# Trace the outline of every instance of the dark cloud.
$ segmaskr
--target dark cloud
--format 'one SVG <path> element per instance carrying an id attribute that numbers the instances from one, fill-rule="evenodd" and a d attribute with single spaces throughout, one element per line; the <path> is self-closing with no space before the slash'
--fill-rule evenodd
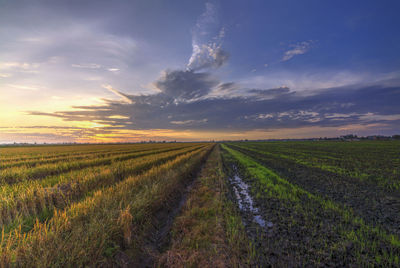
<path id="1" fill-rule="evenodd" d="M 204 96 L 210 92 L 212 88 L 218 85 L 218 81 L 209 74 L 207 73 L 198 73 L 191 71 L 184 71 L 177 70 L 173 71 L 166 71 L 163 77 L 156 82 L 155 81 L 155 86 L 164 94 L 177 100 L 189 100 L 198 98 Z"/>
<path id="2" fill-rule="evenodd" d="M 232 82 L 227 82 L 229 83 L 223 83 L 219 85 L 218 86 L 218 91 L 231 91 L 237 89 L 237 85 L 236 84 Z"/>
<path id="3" fill-rule="evenodd" d="M 128 124 L 130 119 L 129 117 L 116 114 L 110 109 L 109 109 L 112 105 L 112 103 L 119 105 L 122 103 L 116 103 L 112 101 L 108 104 L 102 108 L 99 106 L 95 106 L 95 113 L 90 109 L 86 106 L 72 107 L 80 110 L 73 111 L 60 111 L 52 113 L 32 111 L 25 112 L 29 115 L 44 116 L 48 116 L 61 118 L 65 121 L 90 121 L 96 123 L 110 125 L 123 125 Z M 36 128 L 45 128 L 44 126 L 40 127 L 33 127 Z M 61 127 L 54 127 L 54 129 L 58 129 Z M 108 107 L 107 110 L 103 108 Z"/>
<path id="4" fill-rule="evenodd" d="M 280 88 L 266 89 L 251 89 L 247 91 L 249 93 L 257 95 L 255 96 L 264 97 L 275 97 L 283 95 L 288 94 L 290 93 L 290 89 L 287 87 L 278 87 Z"/>
<path id="5" fill-rule="evenodd" d="M 250 93 L 254 93 L 262 95 L 279 95 L 284 94 L 289 92 L 291 90 L 287 87 L 279 87 L 281 88 L 267 89 L 253 89 L 249 90 Z"/>
<path id="6" fill-rule="evenodd" d="M 238 97 L 231 97 L 229 93 L 230 89 L 239 88 L 235 83 L 221 83 L 214 77 L 207 73 L 199 73 L 191 71 L 169 71 L 154 84 L 161 91 L 157 94 L 137 96 L 124 94 L 124 98 L 129 98 L 132 102 L 120 101 L 108 101 L 102 106 L 79 106 L 79 110 L 50 113 L 30 112 L 31 115 L 51 116 L 61 118 L 68 121 L 89 121 L 106 123 L 112 126 L 125 129 L 174 129 L 215 130 L 219 131 L 288 128 L 314 126 L 332 126 L 337 127 L 352 124 L 365 124 L 380 123 L 400 132 L 400 86 L 389 86 L 378 85 L 366 87 L 358 86 L 334 88 L 304 93 L 291 92 L 289 88 L 259 89 L 253 89 L 247 90 L 248 94 Z M 213 89 L 226 90 L 227 94 L 217 97 L 212 97 L 208 95 Z"/>

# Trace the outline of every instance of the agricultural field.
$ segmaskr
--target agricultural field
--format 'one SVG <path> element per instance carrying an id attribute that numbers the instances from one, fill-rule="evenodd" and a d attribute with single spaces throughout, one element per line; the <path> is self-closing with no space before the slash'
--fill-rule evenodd
<path id="1" fill-rule="evenodd" d="M 387 267 L 399 266 L 400 250 L 400 141 L 378 141 L 344 142 L 337 141 L 307 142 L 294 141 L 292 142 L 248 142 L 223 144 L 222 149 L 226 173 L 231 179 L 234 190 L 238 191 L 245 220 L 249 226 L 254 226 L 250 233 L 259 250 L 257 257 L 260 265 L 285 266 L 381 266 Z M 247 191 L 254 198 L 248 203 Z"/>
<path id="2" fill-rule="evenodd" d="M 0 148 L 0 267 L 221 267 L 253 267 L 352 266 L 400 266 L 400 141 L 331 142 L 288 142 L 175 143 L 6 147 Z"/>

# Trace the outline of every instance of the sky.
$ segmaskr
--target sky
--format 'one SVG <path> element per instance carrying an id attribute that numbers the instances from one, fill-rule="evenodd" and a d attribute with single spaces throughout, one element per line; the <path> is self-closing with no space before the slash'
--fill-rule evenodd
<path id="1" fill-rule="evenodd" d="M 108 1 L 0 0 L 0 143 L 25 142 L 51 143 L 68 142 L 132 142 L 153 140 L 182 141 L 291 138 L 332 137 L 348 134 L 367 135 L 392 135 L 400 133 L 400 15 L 400 1 L 389 1 L 252 0 L 246 1 L 232 0 L 194 1 L 174 0 Z"/>

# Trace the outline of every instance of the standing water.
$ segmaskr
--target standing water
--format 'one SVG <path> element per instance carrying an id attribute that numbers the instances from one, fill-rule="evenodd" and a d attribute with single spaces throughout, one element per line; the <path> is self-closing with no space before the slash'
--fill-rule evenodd
<path id="1" fill-rule="evenodd" d="M 234 177 L 229 179 L 234 191 L 240 210 L 248 213 L 253 216 L 253 221 L 262 227 L 267 227 L 269 228 L 273 227 L 273 223 L 264 221 L 259 213 L 259 209 L 254 206 L 254 202 L 252 198 L 249 193 L 249 186 L 238 176 L 237 167 L 233 166 L 235 173 Z"/>

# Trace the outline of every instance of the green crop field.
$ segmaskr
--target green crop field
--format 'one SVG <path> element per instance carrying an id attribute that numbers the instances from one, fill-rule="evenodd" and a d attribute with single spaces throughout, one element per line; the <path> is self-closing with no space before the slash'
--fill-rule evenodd
<path id="1" fill-rule="evenodd" d="M 237 267 L 295 267 L 310 266 L 391 267 L 400 265 L 400 141 L 369 141 L 351 142 L 329 141 L 281 141 L 276 142 L 176 143 L 90 145 L 7 146 L 0 148 L 0 267 Z"/>

